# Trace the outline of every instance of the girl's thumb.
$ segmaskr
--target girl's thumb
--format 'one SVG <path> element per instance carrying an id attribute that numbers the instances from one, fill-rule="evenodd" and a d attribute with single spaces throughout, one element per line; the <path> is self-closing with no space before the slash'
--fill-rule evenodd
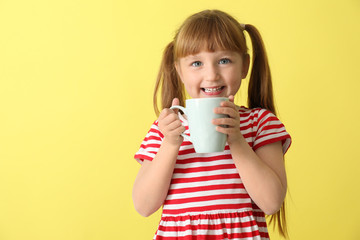
<path id="1" fill-rule="evenodd" d="M 178 98 L 174 98 L 172 101 L 172 106 L 179 105 L 180 103 Z"/>
<path id="2" fill-rule="evenodd" d="M 232 95 L 229 96 L 229 101 L 234 103 L 234 96 Z"/>
<path id="3" fill-rule="evenodd" d="M 180 104 L 180 103 L 178 98 L 174 98 L 172 101 L 172 106 L 175 106 Z M 178 114 L 178 109 L 173 109 L 174 113 Z"/>

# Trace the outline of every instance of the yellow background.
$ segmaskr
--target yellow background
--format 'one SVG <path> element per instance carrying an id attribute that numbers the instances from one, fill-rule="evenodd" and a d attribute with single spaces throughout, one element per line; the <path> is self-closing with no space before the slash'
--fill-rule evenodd
<path id="1" fill-rule="evenodd" d="M 0 0 L 0 240 L 85 240 L 152 239 L 160 216 L 159 212 L 148 218 L 143 218 L 134 211 L 131 198 L 132 185 L 139 167 L 133 157 L 155 117 L 152 107 L 152 92 L 163 48 L 171 39 L 175 30 L 187 16 L 200 10 L 217 8 L 229 12 L 241 22 L 254 24 L 261 32 L 267 48 L 274 81 L 274 88 L 279 116 L 293 137 L 293 144 L 286 157 L 290 194 L 288 198 L 288 221 L 291 238 L 295 240 L 312 239 L 360 239 L 359 217 L 360 149 L 359 145 L 360 29 L 360 4 L 359 0 L 254 1 L 235 0 L 223 1 L 205 0 L 189 1 L 150 0 L 146 1 L 74 0 L 51 1 L 41 0 Z M 245 85 L 236 101 L 244 105 Z"/>

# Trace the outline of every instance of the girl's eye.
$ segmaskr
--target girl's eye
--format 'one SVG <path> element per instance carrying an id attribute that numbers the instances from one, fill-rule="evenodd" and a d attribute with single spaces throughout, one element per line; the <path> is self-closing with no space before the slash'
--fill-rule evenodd
<path id="1" fill-rule="evenodd" d="M 231 62 L 231 60 L 227 58 L 223 58 L 225 59 L 221 59 L 219 62 L 219 64 L 227 64 Z"/>
<path id="2" fill-rule="evenodd" d="M 203 64 L 199 61 L 196 61 L 191 64 L 191 65 L 195 67 L 198 67 L 202 65 Z"/>

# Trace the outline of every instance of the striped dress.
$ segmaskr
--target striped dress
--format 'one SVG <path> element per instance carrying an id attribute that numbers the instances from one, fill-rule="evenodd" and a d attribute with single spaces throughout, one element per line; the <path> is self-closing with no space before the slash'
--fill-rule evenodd
<path id="1" fill-rule="evenodd" d="M 228 144 L 222 153 L 196 153 L 191 142 L 184 140 L 180 148 L 167 197 L 163 205 L 163 210 L 158 229 L 153 239 L 179 240 L 222 239 L 269 239 L 264 213 L 252 200 L 246 190 L 232 158 Z M 277 117 L 267 110 L 258 108 L 253 109 L 239 108 L 241 132 L 254 151 L 260 147 L 281 140 L 284 154 L 288 149 L 291 143 L 291 139 L 284 126 Z M 151 161 L 155 156 L 161 144 L 163 136 L 158 127 L 159 122 L 155 121 L 143 141 L 139 150 L 135 155 L 135 159 L 141 163 L 145 160 Z M 189 134 L 186 119 L 181 118 L 186 129 L 185 134 Z"/>

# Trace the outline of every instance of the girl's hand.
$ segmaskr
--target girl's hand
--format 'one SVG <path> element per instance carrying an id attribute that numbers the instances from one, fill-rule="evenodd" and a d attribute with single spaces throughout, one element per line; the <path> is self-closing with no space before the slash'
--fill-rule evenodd
<path id="1" fill-rule="evenodd" d="M 158 121 L 158 125 L 160 130 L 164 136 L 164 141 L 168 141 L 171 144 L 178 146 L 180 146 L 183 141 L 183 137 L 180 135 L 185 131 L 185 127 L 182 124 L 177 114 L 177 110 L 175 111 L 171 109 L 167 108 L 166 108 L 161 111 Z M 174 98 L 172 102 L 172 106 L 177 105 L 179 105 L 179 99 L 175 98 Z"/>
<path id="2" fill-rule="evenodd" d="M 227 141 L 230 146 L 233 142 L 244 140 L 244 139 L 240 131 L 240 120 L 239 113 L 237 107 L 234 103 L 234 96 L 232 95 L 230 96 L 229 97 L 229 101 L 226 101 L 222 102 L 220 107 L 214 109 L 215 114 L 224 114 L 230 116 L 227 118 L 223 118 L 213 119 L 213 124 L 218 126 L 216 128 L 217 131 L 228 135 L 227 137 Z M 228 127 L 222 127 L 218 125 L 225 125 Z"/>

